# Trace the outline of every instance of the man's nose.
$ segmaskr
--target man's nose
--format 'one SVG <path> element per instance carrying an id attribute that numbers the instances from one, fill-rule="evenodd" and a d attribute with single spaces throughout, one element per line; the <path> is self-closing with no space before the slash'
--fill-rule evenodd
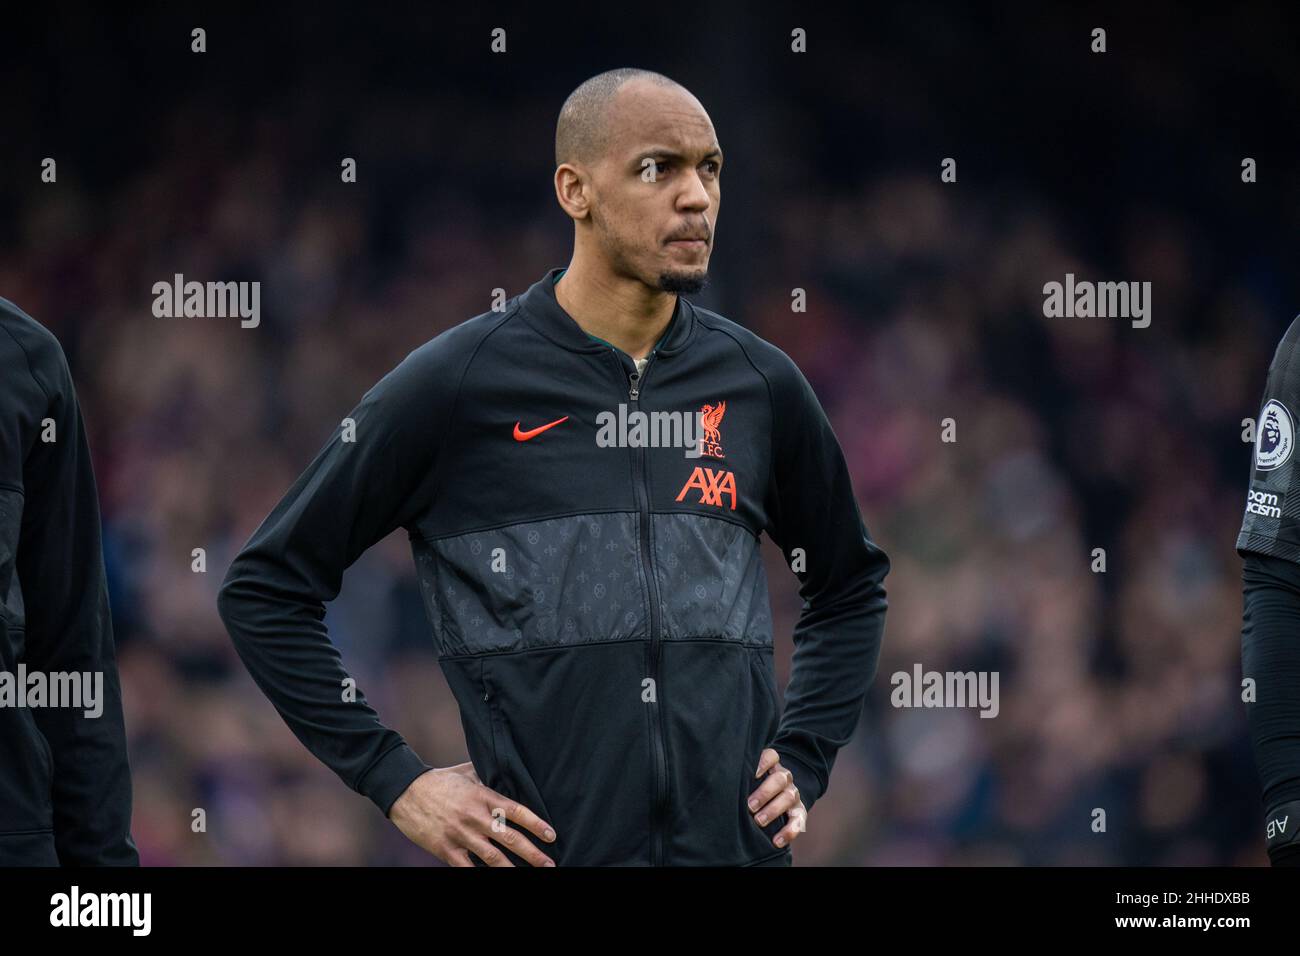
<path id="1" fill-rule="evenodd" d="M 708 208 L 711 202 L 709 194 L 697 172 L 692 172 L 687 178 L 687 183 L 686 187 L 679 196 L 679 208 L 702 211 Z"/>

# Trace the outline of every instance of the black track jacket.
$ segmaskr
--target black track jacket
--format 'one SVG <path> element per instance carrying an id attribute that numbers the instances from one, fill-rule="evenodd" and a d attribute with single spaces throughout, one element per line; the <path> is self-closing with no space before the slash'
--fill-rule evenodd
<path id="1" fill-rule="evenodd" d="M 556 829 L 556 843 L 537 841 L 558 865 L 742 865 L 790 862 L 790 851 L 771 844 L 787 815 L 759 828 L 746 806 L 762 748 L 775 747 L 809 808 L 825 792 L 836 753 L 856 729 L 881 648 L 888 560 L 864 526 L 840 446 L 810 384 L 786 354 L 739 325 L 678 297 L 673 319 L 641 375 L 628 355 L 587 335 L 556 301 L 557 268 L 504 306 L 452 327 L 415 350 L 369 391 L 232 562 L 217 601 L 222 618 L 253 677 L 305 746 L 385 812 L 427 765 L 363 700 L 341 701 L 346 673 L 323 625 L 324 603 L 337 596 L 343 573 L 366 549 L 398 527 L 407 529 L 439 663 L 457 700 L 471 761 L 484 784 L 531 808 Z M 800 581 L 804 606 L 794 634 L 795 654 L 783 710 L 774 683 L 772 619 L 759 539 L 763 530 L 781 547 Z M 661 423 L 635 432 L 639 412 L 697 416 L 703 430 L 673 432 Z M 698 438 L 689 457 L 674 435 Z"/>
<path id="2" fill-rule="evenodd" d="M 68 364 L 55 336 L 10 302 L 0 298 L 0 673 L 0 865 L 139 865 L 138 853 L 130 833 L 132 794 L 101 539 L 99 508 L 90 454 Z M 49 691 L 79 675 L 93 695 L 93 674 L 103 675 L 98 707 L 70 707 L 62 694 L 37 697 L 36 675 Z"/>

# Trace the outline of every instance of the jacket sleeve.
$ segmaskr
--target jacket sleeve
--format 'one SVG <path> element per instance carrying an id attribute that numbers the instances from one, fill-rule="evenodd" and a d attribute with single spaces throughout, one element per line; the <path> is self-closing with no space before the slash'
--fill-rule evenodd
<path id="1" fill-rule="evenodd" d="M 1243 551 L 1243 626 L 1241 638 L 1242 674 L 1255 682 L 1255 699 L 1247 704 L 1248 727 L 1267 819 L 1285 815 L 1292 816 L 1300 800 L 1300 565 L 1282 558 Z M 1274 833 L 1266 844 L 1273 865 L 1300 865 L 1300 840 L 1296 840 L 1294 827 Z M 1292 807 L 1283 814 L 1275 812 L 1288 805 Z"/>
<path id="2" fill-rule="evenodd" d="M 98 498 L 86 434 L 69 367 L 58 343 L 50 336 L 41 352 L 31 355 L 31 367 L 46 402 L 43 413 L 31 417 L 29 451 L 23 467 L 24 503 L 16 566 L 23 594 L 26 632 L 24 659 L 29 670 L 88 673 L 102 680 L 97 715 L 79 707 L 36 708 L 32 715 L 52 751 L 54 768 L 51 794 L 56 852 L 62 865 L 139 865 L 138 851 L 130 833 L 132 794 L 120 689 L 102 549 Z"/>
<path id="3" fill-rule="evenodd" d="M 218 596 L 218 609 L 245 667 L 299 740 L 351 788 L 372 800 L 386 814 L 411 782 L 429 768 L 398 733 L 386 727 L 359 690 L 345 695 L 346 671 L 324 623 L 325 603 L 337 597 L 344 572 L 364 551 L 397 528 L 410 526 L 430 502 L 441 434 L 448 417 L 450 375 L 432 360 L 437 339 L 416 350 L 369 390 L 233 560 Z"/>
<path id="4" fill-rule="evenodd" d="M 799 581 L 803 607 L 793 634 L 795 650 L 781 721 L 771 746 L 780 754 L 783 766 L 791 770 L 806 809 L 825 793 L 837 752 L 849 740 L 858 723 L 877 666 L 887 605 L 883 581 L 889 569 L 889 559 L 870 537 L 859 510 L 845 459 L 827 416 L 802 372 L 789 359 L 785 374 L 772 377 L 773 407 L 772 487 L 767 505 L 769 535 L 781 549 Z"/>

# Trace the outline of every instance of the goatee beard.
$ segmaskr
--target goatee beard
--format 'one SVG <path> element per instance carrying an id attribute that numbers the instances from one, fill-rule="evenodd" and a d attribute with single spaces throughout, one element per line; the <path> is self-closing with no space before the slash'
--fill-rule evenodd
<path id="1" fill-rule="evenodd" d="M 660 289 L 664 292 L 694 294 L 703 290 L 708 284 L 708 272 L 696 273 L 672 273 L 666 272 L 660 274 L 658 281 Z"/>

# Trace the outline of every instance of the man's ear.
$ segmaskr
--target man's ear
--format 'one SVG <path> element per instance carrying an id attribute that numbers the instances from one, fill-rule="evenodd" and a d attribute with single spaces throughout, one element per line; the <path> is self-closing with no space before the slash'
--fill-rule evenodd
<path id="1" fill-rule="evenodd" d="M 590 214 L 590 185 L 588 173 L 576 164 L 564 163 L 557 167 L 554 179 L 555 190 L 559 204 L 570 217 L 576 220 L 586 220 Z"/>

